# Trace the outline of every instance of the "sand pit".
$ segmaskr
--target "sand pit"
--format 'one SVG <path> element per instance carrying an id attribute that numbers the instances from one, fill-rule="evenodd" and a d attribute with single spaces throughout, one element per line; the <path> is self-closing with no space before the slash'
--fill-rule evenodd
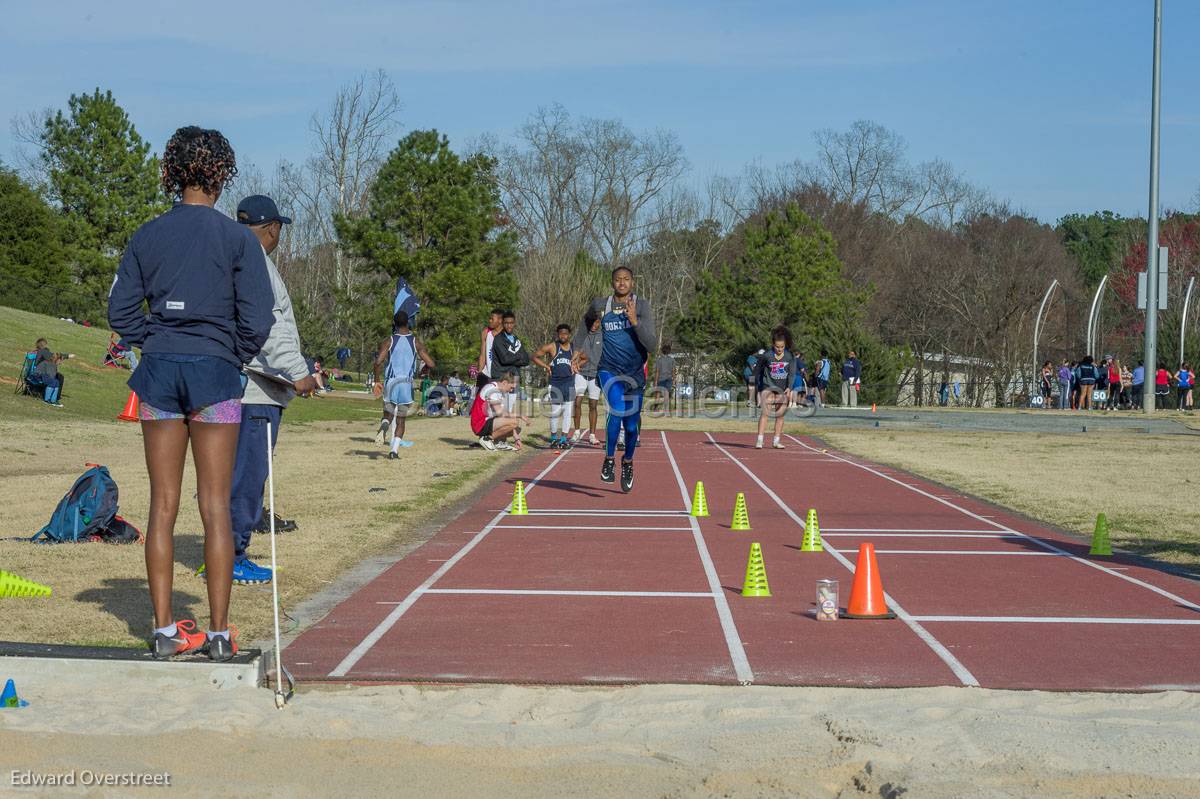
<path id="1" fill-rule="evenodd" d="M 0 713 L 1 786 L 10 787 L 14 772 L 35 774 L 169 772 L 172 796 L 210 794 L 216 774 L 227 775 L 221 786 L 235 796 L 451 796 L 540 797 L 584 796 L 995 797 L 1200 796 L 1200 695 L 1175 692 L 1130 695 L 1011 692 L 948 688 L 885 690 L 684 687 L 560 688 L 505 686 L 429 687 L 395 686 L 304 689 L 283 712 L 275 710 L 269 691 L 220 691 L 183 685 L 167 693 L 137 684 L 97 687 L 84 679 L 65 684 L 23 686 L 30 707 Z M 54 790 L 54 795 L 97 795 L 78 788 Z M 128 789 L 106 789 L 99 795 L 127 795 Z"/>

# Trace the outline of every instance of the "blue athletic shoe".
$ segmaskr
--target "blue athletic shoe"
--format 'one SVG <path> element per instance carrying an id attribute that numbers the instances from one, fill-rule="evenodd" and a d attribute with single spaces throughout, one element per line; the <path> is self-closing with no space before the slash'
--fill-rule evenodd
<path id="1" fill-rule="evenodd" d="M 233 580 L 234 584 L 246 585 L 267 584 L 271 582 L 273 577 L 272 570 L 258 565 L 246 557 L 235 560 L 233 571 Z"/>

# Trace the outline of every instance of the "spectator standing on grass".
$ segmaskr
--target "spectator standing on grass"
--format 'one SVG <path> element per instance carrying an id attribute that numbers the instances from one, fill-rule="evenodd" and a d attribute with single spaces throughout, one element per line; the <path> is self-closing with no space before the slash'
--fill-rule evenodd
<path id="1" fill-rule="evenodd" d="M 239 429 L 230 503 L 234 548 L 233 582 L 241 584 L 268 584 L 273 578 L 272 569 L 254 563 L 247 554 L 253 531 L 270 522 L 263 518 L 263 490 L 268 471 L 268 453 L 267 424 L 270 428 L 270 450 L 275 450 L 283 412 L 295 395 L 308 396 L 318 387 L 300 350 L 300 340 L 288 291 L 270 256 L 278 246 L 283 226 L 292 220 L 280 214 L 274 201 L 267 196 L 255 195 L 244 199 L 237 205 L 236 220 L 254 234 L 262 249 L 274 300 L 272 309 L 273 321 L 269 335 L 261 350 L 246 366 L 247 381 L 241 402 L 241 423 Z"/>
<path id="2" fill-rule="evenodd" d="M 1156 409 L 1166 409 L 1170 392 L 1171 374 L 1166 368 L 1164 362 L 1158 362 L 1155 374 L 1155 388 L 1156 400 L 1155 405 Z"/>
<path id="3" fill-rule="evenodd" d="M 841 369 L 841 396 L 842 406 L 856 407 L 859 387 L 861 380 L 861 365 L 854 351 L 850 351 L 847 358 L 843 363 Z"/>
<path id="4" fill-rule="evenodd" d="M 1098 379 L 1099 371 L 1090 355 L 1085 355 L 1077 369 L 1079 384 L 1079 410 L 1088 410 L 1092 409 L 1092 393 Z"/>
<path id="5" fill-rule="evenodd" d="M 1080 395 L 1079 370 L 1079 361 L 1071 361 L 1071 402 L 1070 406 L 1073 411 L 1079 409 Z"/>
<path id="6" fill-rule="evenodd" d="M 548 379 L 548 399 L 550 406 L 550 449 L 566 449 L 570 448 L 569 429 L 575 396 L 575 378 L 584 355 L 573 346 L 571 327 L 564 323 L 556 327 L 556 340 L 541 347 L 533 356 L 533 363 L 546 370 Z"/>
<path id="7" fill-rule="evenodd" d="M 814 367 L 816 375 L 816 384 L 818 400 L 818 407 L 823 407 L 826 403 L 826 393 L 829 381 L 831 370 L 831 362 L 827 351 L 822 350 L 820 358 Z"/>
<path id="8" fill-rule="evenodd" d="M 1108 391 L 1106 406 L 1106 410 L 1114 410 L 1120 408 L 1120 398 L 1123 391 L 1123 386 L 1121 369 L 1119 361 L 1115 360 L 1113 356 L 1106 356 L 1106 364 Z"/>
<path id="9" fill-rule="evenodd" d="M 747 357 L 745 366 L 743 370 L 743 376 L 747 389 L 747 405 L 752 408 L 756 406 L 757 390 L 758 358 L 765 353 L 762 349 L 760 351 Z"/>
<path id="10" fill-rule="evenodd" d="M 175 131 L 163 151 L 161 172 L 163 192 L 180 200 L 167 212 L 141 226 L 130 239 L 108 296 L 108 316 L 111 328 L 143 351 L 142 361 L 128 382 L 140 399 L 140 415 L 150 487 L 150 515 L 144 548 L 154 617 L 153 656 L 159 659 L 203 647 L 213 661 L 228 661 L 238 652 L 228 620 L 234 553 L 230 503 L 244 385 L 241 367 L 257 355 L 272 329 L 274 297 L 262 247 L 250 231 L 213 208 L 225 187 L 237 174 L 235 155 L 227 140 L 218 131 L 187 127 Z M 210 620 L 208 634 L 198 632 L 194 621 L 174 618 L 172 607 L 174 567 L 173 534 L 180 501 L 184 461 L 191 445 L 202 521 Z"/>
<path id="11" fill-rule="evenodd" d="M 1131 375 L 1130 386 L 1131 384 L 1131 404 L 1133 408 L 1139 409 L 1143 407 L 1144 396 L 1143 398 L 1145 378 L 1145 369 L 1143 360 L 1139 360 Z"/>
<path id="12" fill-rule="evenodd" d="M 1043 408 L 1049 408 L 1052 393 L 1053 383 L 1055 378 L 1053 372 L 1052 361 L 1048 360 L 1042 364 L 1039 374 L 1039 391 L 1043 401 Z"/>
<path id="13" fill-rule="evenodd" d="M 662 394 L 666 412 L 669 416 L 672 410 L 672 400 L 676 367 L 674 359 L 671 354 L 671 347 L 670 343 L 664 343 L 661 348 L 661 353 L 655 360 L 655 386 Z"/>
<path id="14" fill-rule="evenodd" d="M 792 385 L 792 400 L 794 404 L 807 407 L 808 402 L 807 397 L 807 365 L 802 355 L 795 355 L 795 372 Z"/>
<path id="15" fill-rule="evenodd" d="M 503 315 L 503 309 L 493 309 L 490 313 L 486 324 L 481 333 L 481 348 L 477 366 L 477 390 L 489 381 L 492 373 L 493 363 L 493 348 L 495 335 L 501 331 Z"/>
<path id="16" fill-rule="evenodd" d="M 1131 387 L 1133 375 L 1129 368 L 1118 360 L 1118 366 L 1120 370 L 1120 375 L 1121 387 L 1119 401 L 1119 408 L 1126 409 L 1132 407 Z"/>
<path id="17" fill-rule="evenodd" d="M 588 433 L 590 446 L 597 446 L 599 442 L 596 435 L 598 419 L 598 406 L 601 393 L 601 388 L 598 381 L 598 372 L 603 343 L 600 316 L 590 309 L 583 319 L 583 324 L 573 340 L 573 345 L 584 357 L 575 378 L 576 395 L 574 404 L 573 419 L 575 432 L 571 443 L 578 443 L 582 435 L 581 421 L 583 400 L 587 398 L 589 421 Z"/>
<path id="18" fill-rule="evenodd" d="M 1183 363 L 1175 374 L 1174 378 L 1177 384 L 1178 398 L 1178 410 L 1192 411 L 1192 392 L 1196 374 L 1192 371 L 1187 363 Z"/>
<path id="19" fill-rule="evenodd" d="M 1060 365 L 1058 371 L 1059 397 L 1057 406 L 1059 410 L 1065 410 L 1071 407 L 1072 397 L 1071 397 L 1073 378 L 1073 372 L 1071 364 L 1065 359 Z"/>
<path id="20" fill-rule="evenodd" d="M 514 410 L 520 386 L 519 370 L 529 365 L 531 356 L 524 344 L 515 333 L 515 313 L 511 310 L 503 312 L 500 332 L 494 336 L 493 347 L 493 367 L 517 375 L 511 384 L 507 399 L 507 408 L 510 413 Z"/>

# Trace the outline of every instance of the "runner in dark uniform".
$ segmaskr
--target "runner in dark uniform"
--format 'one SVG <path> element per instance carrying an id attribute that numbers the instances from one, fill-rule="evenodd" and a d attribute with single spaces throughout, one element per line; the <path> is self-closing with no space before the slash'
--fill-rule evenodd
<path id="1" fill-rule="evenodd" d="M 540 348 L 533 358 L 533 362 L 547 370 L 549 377 L 550 427 L 551 434 L 550 448 L 567 449 L 571 446 L 568 436 L 571 412 L 575 395 L 575 379 L 581 360 L 586 360 L 586 356 L 574 349 L 571 340 L 571 327 L 561 323 L 556 330 L 557 340 Z M 543 356 L 551 356 L 548 363 Z"/>
<path id="2" fill-rule="evenodd" d="M 601 481 L 613 482 L 615 478 L 615 453 L 619 434 L 624 431 L 625 447 L 622 462 L 621 489 L 627 493 L 633 488 L 633 456 L 637 445 L 646 379 L 645 369 L 650 349 L 656 344 L 654 320 L 648 301 L 633 295 L 634 278 L 631 269 L 618 267 L 612 271 L 613 295 L 593 300 L 591 311 L 600 317 L 603 341 L 598 376 L 609 410 L 606 432 L 606 453 L 601 472 Z"/>

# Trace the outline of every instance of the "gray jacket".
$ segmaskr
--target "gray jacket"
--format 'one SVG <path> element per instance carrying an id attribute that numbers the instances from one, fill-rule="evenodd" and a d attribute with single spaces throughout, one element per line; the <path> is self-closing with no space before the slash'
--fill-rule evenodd
<path id="1" fill-rule="evenodd" d="M 579 371 L 583 377 L 593 379 L 597 377 L 600 357 L 602 352 L 603 339 L 601 331 L 593 332 L 585 329 L 581 326 L 579 331 L 574 336 L 572 346 L 586 355 L 587 361 L 581 365 Z"/>
<path id="2" fill-rule="evenodd" d="M 309 375 L 308 365 L 301 353 L 300 342 L 288 291 L 272 260 L 263 252 L 274 297 L 273 313 L 274 319 L 269 335 L 261 350 L 246 366 L 248 379 L 242 400 L 244 404 L 262 404 L 286 407 L 294 395 L 294 391 L 285 385 L 255 372 L 277 375 L 293 382 L 303 379 Z"/>

